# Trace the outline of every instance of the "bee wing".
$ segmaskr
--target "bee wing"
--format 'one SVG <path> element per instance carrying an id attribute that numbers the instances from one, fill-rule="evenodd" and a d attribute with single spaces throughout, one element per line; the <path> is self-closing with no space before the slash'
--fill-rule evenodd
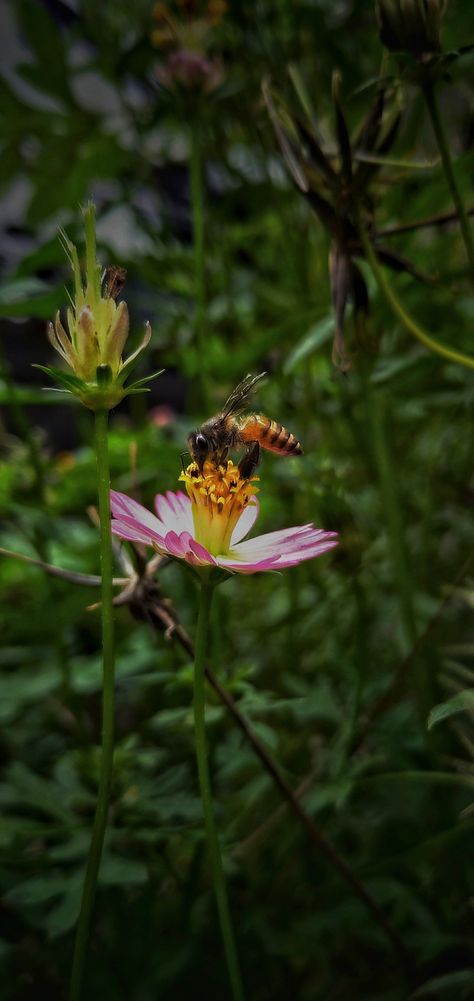
<path id="1" fill-rule="evenodd" d="M 225 417 L 238 413 L 244 406 L 247 399 L 255 389 L 257 385 L 265 376 L 267 372 L 263 372 L 256 376 L 249 374 L 238 384 L 229 397 L 223 407 L 222 416 Z"/>

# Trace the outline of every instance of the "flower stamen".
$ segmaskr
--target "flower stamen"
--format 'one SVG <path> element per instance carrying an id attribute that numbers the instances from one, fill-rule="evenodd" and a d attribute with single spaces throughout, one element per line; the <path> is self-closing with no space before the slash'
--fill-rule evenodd
<path id="1" fill-rule="evenodd" d="M 194 461 L 180 474 L 180 480 L 184 482 L 189 497 L 192 503 L 192 511 L 196 540 L 214 556 L 225 555 L 229 552 L 233 531 L 245 507 L 255 503 L 254 499 L 258 489 L 254 484 L 258 477 L 247 479 L 242 477 L 238 467 L 228 458 L 217 466 L 210 461 L 206 461 L 201 469 Z"/>

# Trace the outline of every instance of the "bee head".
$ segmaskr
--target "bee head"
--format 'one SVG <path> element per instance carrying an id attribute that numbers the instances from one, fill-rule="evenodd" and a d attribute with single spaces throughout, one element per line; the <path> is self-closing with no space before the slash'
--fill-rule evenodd
<path id="1" fill-rule="evenodd" d="M 208 437 L 199 431 L 197 432 L 192 432 L 188 438 L 188 445 L 193 458 L 201 468 L 210 451 L 210 445 Z"/>

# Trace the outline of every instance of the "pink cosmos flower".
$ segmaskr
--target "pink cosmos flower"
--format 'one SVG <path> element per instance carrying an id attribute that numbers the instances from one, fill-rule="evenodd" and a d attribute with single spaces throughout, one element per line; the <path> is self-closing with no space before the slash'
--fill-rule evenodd
<path id="1" fill-rule="evenodd" d="M 276 531 L 243 541 L 257 519 L 259 509 L 254 482 L 241 477 L 237 466 L 229 459 L 217 468 L 208 461 L 201 472 L 194 462 L 180 476 L 186 485 L 188 496 L 180 492 L 168 492 L 155 498 L 156 515 L 128 496 L 115 491 L 111 491 L 112 531 L 120 538 L 152 546 L 158 553 L 183 560 L 195 568 L 220 568 L 225 571 L 248 574 L 266 570 L 279 570 L 319 556 L 337 545 L 337 533 L 317 529 L 311 524 Z"/>

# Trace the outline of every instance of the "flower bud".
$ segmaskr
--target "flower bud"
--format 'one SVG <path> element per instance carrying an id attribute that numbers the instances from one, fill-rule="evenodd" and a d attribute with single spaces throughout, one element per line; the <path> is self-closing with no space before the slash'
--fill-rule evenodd
<path id="1" fill-rule="evenodd" d="M 126 360 L 122 361 L 122 354 L 129 332 L 128 310 L 125 301 L 117 305 L 115 299 L 121 289 L 126 273 L 120 268 L 110 268 L 102 274 L 102 270 L 96 259 L 95 210 L 90 204 L 85 210 L 86 254 L 85 276 L 81 272 L 77 249 L 62 232 L 62 240 L 74 274 L 74 296 L 71 307 L 67 311 L 67 331 L 62 323 L 58 311 L 55 322 L 48 325 L 48 336 L 52 345 L 71 369 L 72 374 L 56 369 L 43 368 L 67 391 L 73 393 L 90 409 L 111 409 L 130 392 L 141 392 L 143 380 L 131 387 L 124 387 L 124 382 L 151 338 L 151 329 L 147 322 L 143 340 L 138 349 Z"/>
<path id="2" fill-rule="evenodd" d="M 438 53 L 441 49 L 441 40 L 440 36 L 442 20 L 446 9 L 446 0 L 377 0 L 376 11 L 382 43 L 392 52 L 405 52 L 418 57 L 423 55 Z"/>

